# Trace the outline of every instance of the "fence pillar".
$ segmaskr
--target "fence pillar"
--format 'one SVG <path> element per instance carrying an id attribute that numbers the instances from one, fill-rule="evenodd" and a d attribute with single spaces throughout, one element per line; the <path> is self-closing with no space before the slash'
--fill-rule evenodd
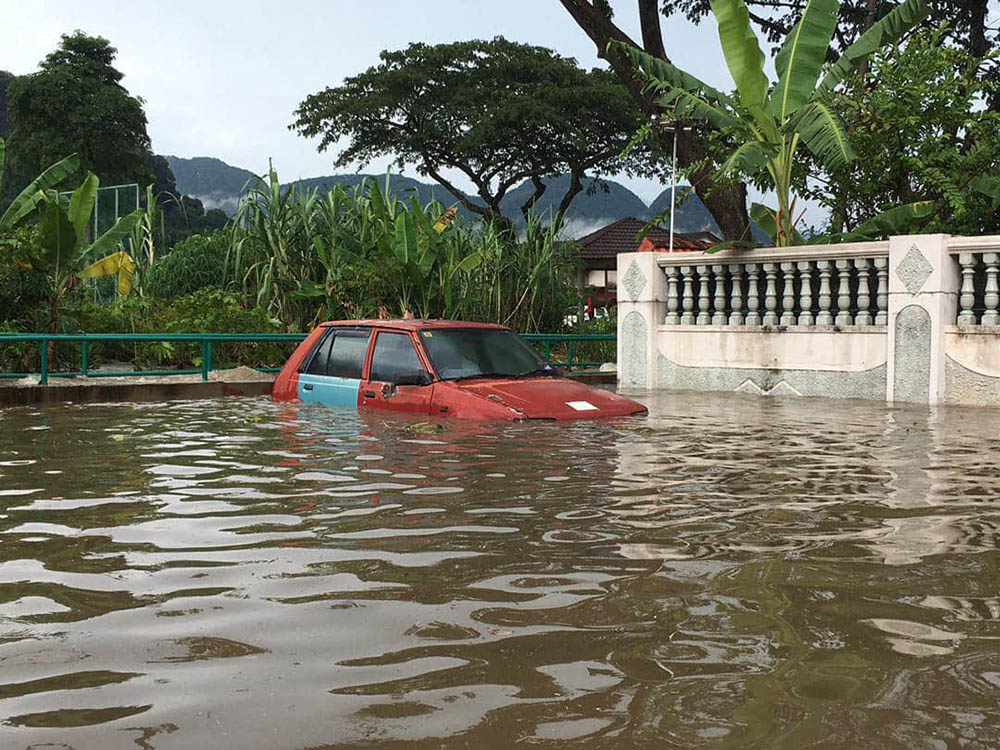
<path id="1" fill-rule="evenodd" d="M 208 339 L 203 339 L 201 342 L 202 364 L 201 369 L 202 381 L 208 381 L 210 372 L 212 368 L 212 341 Z"/>
<path id="2" fill-rule="evenodd" d="M 947 327 L 955 324 L 961 285 L 961 276 L 957 263 L 948 253 L 948 236 L 939 234 L 891 237 L 889 245 L 887 401 L 937 405 L 944 400 L 946 383 L 945 374 L 945 348 Z"/>
<path id="3" fill-rule="evenodd" d="M 657 348 L 656 343 L 657 330 L 661 325 L 665 325 L 669 298 L 667 276 L 657 263 L 657 254 L 652 252 L 618 254 L 617 262 L 618 296 L 618 327 L 617 350 L 618 381 L 620 386 L 638 388 L 654 387 L 656 383 Z"/>

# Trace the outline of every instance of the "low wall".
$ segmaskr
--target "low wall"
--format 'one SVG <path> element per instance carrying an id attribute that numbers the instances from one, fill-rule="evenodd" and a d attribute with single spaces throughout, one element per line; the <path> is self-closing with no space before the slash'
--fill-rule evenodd
<path id="1" fill-rule="evenodd" d="M 946 336 L 946 403 L 964 405 L 980 405 L 1000 407 L 1000 327 L 953 326 L 948 329 Z"/>
<path id="2" fill-rule="evenodd" d="M 618 256 L 619 302 L 619 382 L 622 387 L 741 392 L 769 395 L 827 396 L 914 403 L 1000 406 L 1000 237 L 964 238 L 939 235 L 895 237 L 885 242 L 703 253 L 631 253 Z"/>
<path id="3" fill-rule="evenodd" d="M 872 327 L 846 332 L 831 326 L 812 330 L 800 328 L 660 326 L 657 331 L 656 387 L 686 390 L 733 391 L 772 395 L 799 395 L 879 398 L 884 395 L 886 372 L 886 335 L 884 329 Z"/>

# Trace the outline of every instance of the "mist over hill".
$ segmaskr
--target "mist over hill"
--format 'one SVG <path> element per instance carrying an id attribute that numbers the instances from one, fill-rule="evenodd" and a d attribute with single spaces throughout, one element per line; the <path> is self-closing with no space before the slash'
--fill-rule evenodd
<path id="1" fill-rule="evenodd" d="M 588 178 L 581 193 L 576 196 L 567 212 L 564 229 L 568 236 L 579 237 L 616 220 L 630 216 L 649 221 L 669 207 L 669 188 L 665 189 L 650 206 L 630 190 L 614 180 Z M 232 215 L 247 184 L 258 178 L 251 171 L 230 165 L 217 158 L 166 156 L 180 192 L 200 199 L 207 208 L 219 208 Z M 700 199 L 686 187 L 678 187 L 678 196 L 685 196 L 676 209 L 677 231 L 682 232 L 711 231 L 718 234 L 717 224 Z M 389 190 L 407 201 L 413 195 L 422 205 L 435 200 L 447 206 L 457 203 L 456 198 L 440 185 L 400 175 L 389 175 Z M 311 190 L 327 191 L 335 185 L 354 187 L 366 179 L 385 184 L 386 175 L 357 173 L 308 178 L 285 184 Z M 517 225 L 524 224 L 520 208 L 533 192 L 534 186 L 528 180 L 510 190 L 501 203 L 502 212 Z M 535 206 L 535 213 L 539 215 L 556 210 L 567 188 L 569 176 L 563 175 L 546 180 L 547 189 Z M 460 213 L 470 219 L 474 215 L 460 205 Z M 466 196 L 471 202 L 482 205 L 482 201 L 476 196 Z"/>

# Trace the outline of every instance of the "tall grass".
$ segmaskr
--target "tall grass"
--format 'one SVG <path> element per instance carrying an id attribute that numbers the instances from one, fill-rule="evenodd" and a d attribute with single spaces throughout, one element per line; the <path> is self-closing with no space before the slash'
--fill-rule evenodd
<path id="1" fill-rule="evenodd" d="M 235 214 L 226 261 L 226 279 L 250 299 L 291 328 L 307 326 L 322 319 L 416 316 L 499 322 L 523 331 L 556 330 L 574 299 L 575 264 L 553 228 L 532 217 L 522 238 L 494 226 L 468 223 L 458 218 L 443 228 L 434 226 L 446 211 L 442 203 L 419 204 L 414 196 L 407 200 L 390 191 L 388 184 L 369 179 L 356 188 L 335 187 L 326 194 L 292 188 L 282 189 L 273 167 L 267 177 L 249 188 Z"/>

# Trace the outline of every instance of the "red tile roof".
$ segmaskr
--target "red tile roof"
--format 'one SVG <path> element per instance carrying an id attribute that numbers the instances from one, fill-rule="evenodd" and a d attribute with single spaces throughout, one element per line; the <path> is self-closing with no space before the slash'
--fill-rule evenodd
<path id="1" fill-rule="evenodd" d="M 576 240 L 580 248 L 579 256 L 584 259 L 613 258 L 620 253 L 637 252 L 642 241 L 639 236 L 648 223 L 633 217 L 625 217 Z M 704 250 L 720 241 L 708 232 L 701 232 L 689 234 L 678 233 L 674 235 L 674 249 L 691 251 Z M 654 226 L 644 236 L 658 249 L 666 249 L 669 245 L 669 230 L 659 226 Z"/>

